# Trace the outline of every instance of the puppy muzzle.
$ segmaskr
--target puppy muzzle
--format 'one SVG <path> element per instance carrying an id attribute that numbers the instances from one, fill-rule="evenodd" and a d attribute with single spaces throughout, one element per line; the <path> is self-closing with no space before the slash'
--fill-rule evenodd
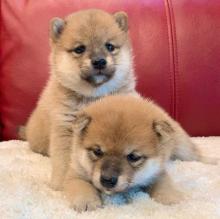
<path id="1" fill-rule="evenodd" d="M 101 85 L 105 83 L 110 80 L 113 76 L 114 74 L 114 70 L 110 70 L 106 69 L 104 70 L 96 70 L 98 71 L 93 70 L 90 72 L 84 72 L 81 74 L 81 78 L 86 81 L 93 86 L 95 86 L 96 87 Z"/>

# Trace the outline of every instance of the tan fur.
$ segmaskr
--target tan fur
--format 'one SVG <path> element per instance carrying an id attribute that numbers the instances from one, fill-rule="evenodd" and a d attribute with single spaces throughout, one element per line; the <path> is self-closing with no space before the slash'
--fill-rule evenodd
<path id="1" fill-rule="evenodd" d="M 135 93 L 135 78 L 133 73 L 133 69 L 131 49 L 127 27 L 127 15 L 123 12 L 118 12 L 114 14 L 110 14 L 100 10 L 93 9 L 74 13 L 68 16 L 64 19 L 59 18 L 55 18 L 51 21 L 50 34 L 51 54 L 50 58 L 51 74 L 48 82 L 39 100 L 36 108 L 30 117 L 26 127 L 26 136 L 32 150 L 39 153 L 46 155 L 50 154 L 52 159 L 52 169 L 51 186 L 55 189 L 60 189 L 62 186 L 62 182 L 70 159 L 69 150 L 71 143 L 71 123 L 73 119 L 73 113 L 89 103 L 103 96 L 113 93 Z M 99 84 L 93 85 L 84 80 L 84 78 L 96 74 L 100 74 L 100 72 L 94 70 L 91 64 L 91 60 L 95 57 L 104 57 L 108 62 L 103 74 L 111 76 L 110 80 L 98 82 Z M 86 45 L 86 51 L 82 54 L 78 54 L 73 51 L 80 45 Z M 112 52 L 107 51 L 105 45 L 108 41 L 118 47 Z"/>
<path id="2" fill-rule="evenodd" d="M 167 205 L 179 203 L 179 202 L 184 200 L 186 197 L 174 186 L 172 181 L 169 176 L 166 172 L 163 172 L 155 183 L 152 185 L 151 186 L 148 191 L 151 197 L 153 197 L 154 200 Z"/>
<path id="3" fill-rule="evenodd" d="M 67 177 L 68 186 L 64 182 L 64 190 L 74 209 L 81 211 L 86 206 L 90 208 L 91 200 L 99 200 L 97 206 L 101 203 L 99 196 L 94 192 L 92 188 L 108 194 L 113 194 L 117 192 L 125 192 L 134 187 L 150 187 L 150 194 L 156 200 L 166 204 L 171 204 L 179 202 L 183 199 L 181 192 L 174 188 L 172 183 L 165 171 L 165 164 L 173 156 L 187 160 L 199 160 L 200 156 L 196 150 L 196 146 L 191 141 L 189 137 L 179 124 L 172 119 L 165 111 L 152 102 L 137 96 L 126 95 L 115 95 L 106 97 L 91 104 L 82 109 L 75 117 L 73 124 L 73 140 L 72 144 L 70 165 Z M 100 181 L 102 174 L 115 174 L 119 177 L 116 186 L 109 188 L 104 187 Z M 133 152 L 142 158 L 132 164 L 128 159 L 128 155 Z M 82 186 L 86 185 L 86 190 L 82 189 L 72 191 L 79 179 L 83 181 Z M 99 147 L 103 153 L 99 158 L 94 153 Z M 88 189 L 92 190 L 88 199 L 87 197 Z M 103 171 L 104 165 L 107 161 L 108 167 Z M 85 199 L 78 198 L 78 196 L 85 197 Z M 91 208 L 94 209 L 93 204 Z"/>

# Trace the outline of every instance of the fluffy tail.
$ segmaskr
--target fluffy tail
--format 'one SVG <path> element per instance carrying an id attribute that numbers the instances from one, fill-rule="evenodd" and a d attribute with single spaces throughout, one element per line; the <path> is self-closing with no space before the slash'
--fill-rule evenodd
<path id="1" fill-rule="evenodd" d="M 178 159 L 184 161 L 197 161 L 208 164 L 218 164 L 218 163 L 220 160 L 220 158 L 209 157 L 202 155 L 199 149 L 198 148 L 191 140 L 187 135 L 186 138 L 176 145 L 174 152 L 171 158 L 172 159 Z"/>
<path id="2" fill-rule="evenodd" d="M 211 164 L 215 165 L 219 163 L 220 161 L 220 159 L 219 158 L 211 157 L 200 156 L 200 161 L 207 164 Z"/>
<path id="3" fill-rule="evenodd" d="M 17 136 L 18 134 L 18 138 L 21 140 L 27 140 L 26 137 L 26 131 L 25 126 L 19 126 Z"/>

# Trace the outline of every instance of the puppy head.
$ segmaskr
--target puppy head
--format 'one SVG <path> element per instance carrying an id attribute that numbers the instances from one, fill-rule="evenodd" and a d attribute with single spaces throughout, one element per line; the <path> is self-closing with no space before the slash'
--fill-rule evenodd
<path id="1" fill-rule="evenodd" d="M 169 156 L 170 152 L 170 148 L 163 148 L 163 142 L 167 141 L 169 134 L 173 131 L 170 125 L 164 121 L 156 121 L 154 116 L 149 114 L 145 103 L 142 99 L 124 97 L 120 98 L 116 97 L 105 97 L 103 100 L 93 103 L 77 115 L 73 127 L 75 133 L 73 146 L 75 155 L 72 162 L 74 163 L 78 162 L 82 173 L 82 168 L 86 175 L 96 188 L 108 194 L 125 191 L 127 189 L 137 186 L 145 186 L 152 182 L 162 171 L 165 163 Z"/>
<path id="2" fill-rule="evenodd" d="M 131 75 L 132 64 L 130 46 L 128 36 L 128 29 L 127 16 L 125 12 L 119 12 L 112 14 L 99 10 L 94 9 L 73 13 L 64 19 L 56 18 L 52 19 L 51 24 L 50 31 L 52 51 L 51 56 L 51 64 L 53 72 L 62 85 L 85 96 L 102 96 L 118 89 Z"/>

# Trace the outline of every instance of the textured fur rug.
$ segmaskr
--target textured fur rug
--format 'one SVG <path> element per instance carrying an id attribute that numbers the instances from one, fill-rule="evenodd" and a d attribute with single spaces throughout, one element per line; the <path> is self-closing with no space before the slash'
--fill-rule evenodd
<path id="1" fill-rule="evenodd" d="M 134 199 L 131 204 L 123 204 L 123 200 L 118 196 L 113 198 L 105 197 L 106 206 L 102 209 L 92 212 L 87 212 L 79 214 L 70 209 L 62 194 L 51 190 L 48 185 L 51 170 L 50 159 L 34 153 L 30 151 L 26 142 L 18 141 L 0 142 L 0 219 L 7 219 L 70 219 L 102 219 L 124 219 L 133 218 L 140 219 L 145 218 L 156 219 L 170 219 L 174 218 L 181 219 L 215 219 L 220 218 L 220 162 L 216 165 L 209 165 L 197 162 L 186 162 L 176 161 L 168 165 L 168 171 L 175 183 L 187 196 L 187 200 L 175 205 L 167 206 L 160 204 L 149 198 L 149 196 L 143 193 L 133 193 Z M 199 145 L 204 155 L 212 157 L 220 157 L 220 137 L 209 137 L 205 138 L 192 138 Z"/>

